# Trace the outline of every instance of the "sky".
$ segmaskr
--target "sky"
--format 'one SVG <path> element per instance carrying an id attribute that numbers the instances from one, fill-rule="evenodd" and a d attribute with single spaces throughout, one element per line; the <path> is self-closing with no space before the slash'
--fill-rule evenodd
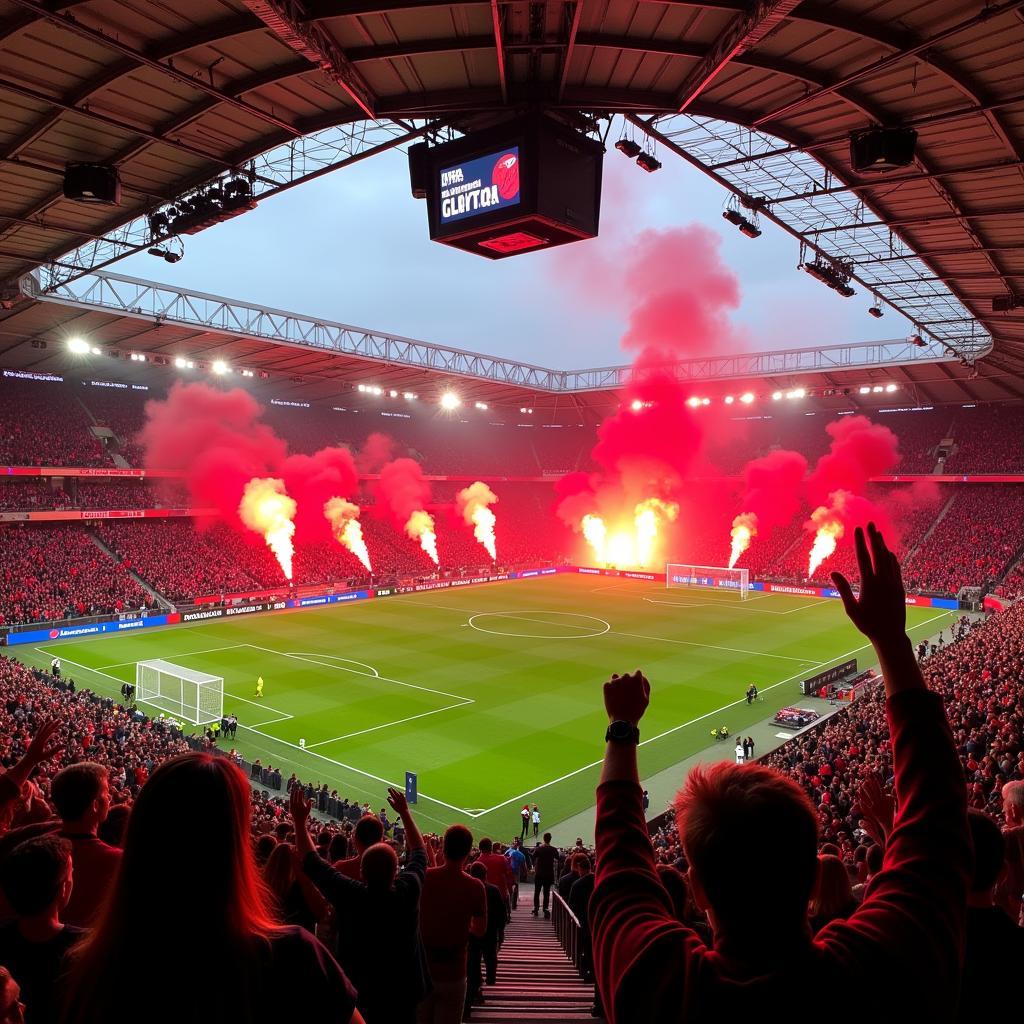
<path id="1" fill-rule="evenodd" d="M 867 315 L 871 297 L 862 291 L 846 300 L 797 269 L 798 243 L 768 221 L 760 238 L 751 241 L 721 217 L 727 191 L 670 153 L 660 153 L 665 167 L 650 175 L 610 147 L 605 159 L 600 238 L 494 262 L 429 240 L 426 203 L 411 198 L 406 154 L 392 150 L 267 200 L 252 212 L 185 239 L 185 258 L 175 266 L 142 252 L 115 265 L 112 271 L 376 330 L 561 369 L 601 366 L 629 362 L 620 345 L 629 316 L 629 301 L 614 282 L 591 280 L 593 266 L 616 267 L 641 232 L 704 224 L 721 238 L 720 257 L 740 281 L 740 304 L 733 312 L 736 344 L 750 352 L 809 347 L 907 336 L 910 325 L 891 309 L 881 321 Z"/>

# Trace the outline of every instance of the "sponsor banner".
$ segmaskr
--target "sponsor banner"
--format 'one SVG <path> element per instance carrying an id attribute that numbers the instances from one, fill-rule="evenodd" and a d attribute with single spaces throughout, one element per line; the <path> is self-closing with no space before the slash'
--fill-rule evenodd
<path id="1" fill-rule="evenodd" d="M 528 570 L 510 573 L 509 578 L 514 579 L 531 578 L 541 576 L 553 575 L 566 570 L 566 567 L 549 567 L 545 568 Z M 568 571 L 575 571 L 570 568 Z"/>
<path id="2" fill-rule="evenodd" d="M 225 617 L 250 614 L 271 611 L 282 610 L 288 607 L 288 602 L 283 600 L 278 602 L 254 604 L 235 606 L 230 606 L 225 609 Z"/>
<path id="3" fill-rule="evenodd" d="M 935 483 L 965 484 L 980 483 L 997 483 L 1024 484 L 1024 474 L 956 474 L 952 475 L 912 474 L 903 474 L 874 477 L 871 482 L 906 483 L 921 480 L 925 480 Z"/>
<path id="4" fill-rule="evenodd" d="M 224 617 L 224 608 L 215 608 L 213 609 L 207 609 L 200 611 L 185 612 L 181 613 L 181 622 L 193 622 Z"/>
<path id="5" fill-rule="evenodd" d="M 0 522 L 45 522 L 68 521 L 87 521 L 105 519 L 141 519 L 217 515 L 217 510 L 211 508 L 187 509 L 140 509 L 118 510 L 51 510 L 31 512 L 0 512 Z"/>
<path id="6" fill-rule="evenodd" d="M 765 583 L 763 589 L 767 592 L 771 592 L 807 596 L 821 596 L 821 588 L 789 585 L 783 584 Z"/>
<path id="7" fill-rule="evenodd" d="M 392 587 L 386 588 L 377 588 L 371 595 L 375 597 L 383 597 L 392 596 L 397 593 L 397 589 Z"/>
<path id="8" fill-rule="evenodd" d="M 278 602 L 281 606 L 289 608 L 298 608 L 328 605 L 338 603 L 344 603 L 357 600 L 367 599 L 372 596 L 372 592 L 368 590 L 358 590 L 337 594 L 319 595 L 292 599 L 285 602 Z"/>
<path id="9" fill-rule="evenodd" d="M 183 474 L 175 471 L 105 467 L 27 466 L 0 466 L 0 475 L 19 476 L 30 476 L 91 477 L 144 478 L 181 478 Z"/>
<path id="10" fill-rule="evenodd" d="M 136 618 L 72 626 L 68 626 L 8 633 L 7 638 L 7 645 L 15 645 L 29 643 L 38 643 L 68 638 L 129 631 L 168 624 L 169 619 L 168 615 L 157 615 L 144 618 Z"/>

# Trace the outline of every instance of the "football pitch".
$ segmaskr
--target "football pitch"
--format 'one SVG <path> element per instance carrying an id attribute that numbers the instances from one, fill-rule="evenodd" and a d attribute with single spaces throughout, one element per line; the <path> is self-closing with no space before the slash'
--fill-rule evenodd
<path id="1" fill-rule="evenodd" d="M 470 821 L 476 833 L 517 834 L 520 808 L 526 801 L 540 805 L 545 829 L 593 805 L 606 723 L 600 687 L 610 673 L 642 668 L 652 682 L 652 704 L 642 725 L 641 769 L 646 777 L 708 748 L 710 727 L 726 724 L 734 734 L 766 720 L 780 707 L 798 703 L 800 679 L 854 656 L 871 665 L 871 649 L 846 619 L 840 601 L 774 594 L 753 595 L 742 603 L 734 593 L 671 589 L 634 580 L 566 575 L 384 598 L 315 610 L 263 615 L 17 649 L 13 656 L 46 668 L 55 654 L 77 684 L 116 698 L 123 681 L 134 682 L 136 661 L 162 659 L 225 678 L 224 708 L 239 717 L 238 740 L 220 742 L 309 782 L 326 782 L 343 796 L 381 808 L 388 783 L 402 788 L 406 770 L 418 773 L 422 825 L 433 832 L 454 821 Z M 915 638 L 934 635 L 955 617 L 938 609 L 908 607 L 908 623 Z M 748 707 L 743 695 L 750 682 L 756 682 L 764 699 Z M 266 680 L 263 700 L 254 695 L 257 676 Z"/>

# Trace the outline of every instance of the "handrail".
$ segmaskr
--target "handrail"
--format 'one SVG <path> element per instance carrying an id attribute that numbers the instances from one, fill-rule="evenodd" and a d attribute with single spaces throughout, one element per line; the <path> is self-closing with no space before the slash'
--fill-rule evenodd
<path id="1" fill-rule="evenodd" d="M 582 927 L 578 919 L 568 905 L 557 892 L 552 891 L 552 923 L 560 945 L 579 973 L 583 975 L 583 962 Z"/>

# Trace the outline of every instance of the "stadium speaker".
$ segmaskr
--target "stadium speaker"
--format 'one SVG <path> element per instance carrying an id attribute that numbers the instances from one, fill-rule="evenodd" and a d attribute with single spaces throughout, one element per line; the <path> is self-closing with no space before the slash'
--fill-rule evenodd
<path id="1" fill-rule="evenodd" d="M 912 129 L 878 127 L 851 134 L 850 142 L 851 166 L 856 173 L 882 173 L 908 166 L 914 159 L 917 136 L 917 132 Z"/>
<path id="2" fill-rule="evenodd" d="M 108 165 L 85 163 L 73 163 L 66 166 L 62 190 L 65 198 L 80 202 L 97 204 L 116 205 L 120 204 L 121 186 L 117 168 Z"/>
<path id="3" fill-rule="evenodd" d="M 423 141 L 410 146 L 408 153 L 409 171 L 412 196 L 417 199 L 426 199 L 428 195 L 431 177 L 431 170 L 429 153 L 430 149 L 429 145 Z"/>

